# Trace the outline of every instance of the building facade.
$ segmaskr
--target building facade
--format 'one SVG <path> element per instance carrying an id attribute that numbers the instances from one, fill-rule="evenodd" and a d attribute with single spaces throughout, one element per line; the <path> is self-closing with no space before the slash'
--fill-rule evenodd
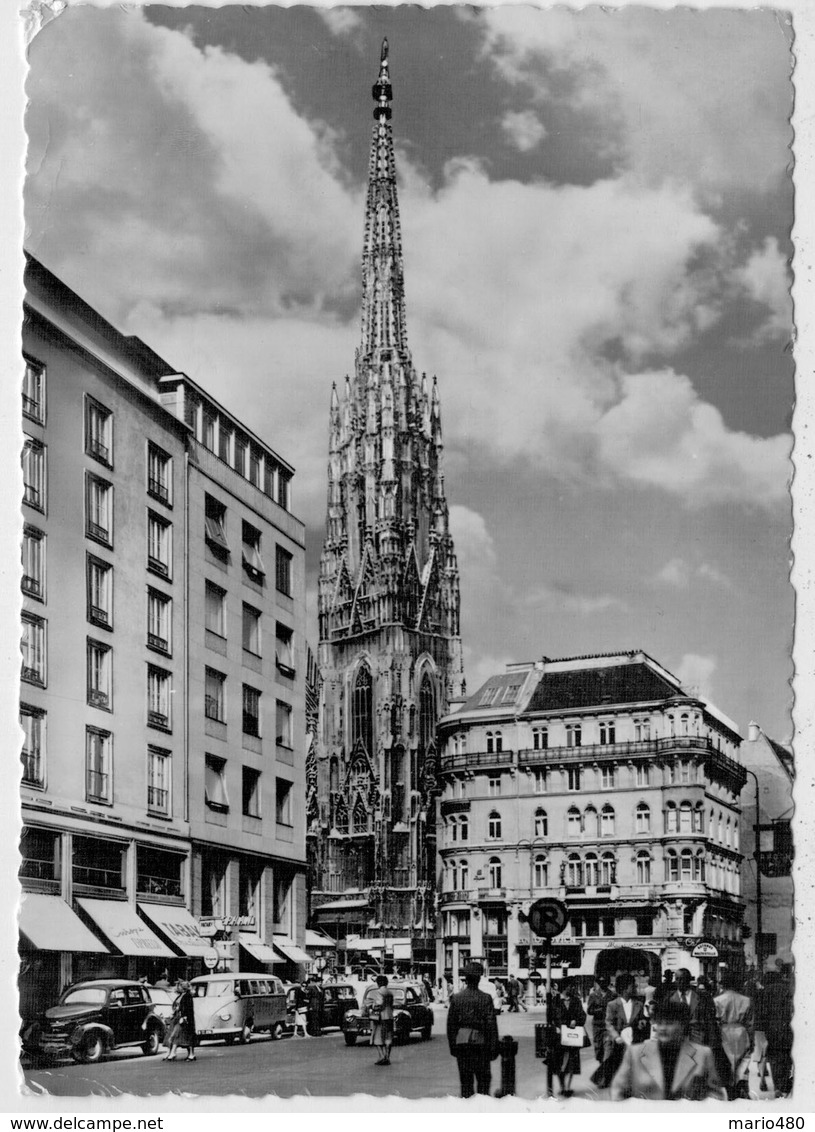
<path id="1" fill-rule="evenodd" d="M 491 975 L 529 978 L 545 964 L 540 943 L 524 920 L 532 901 L 549 896 L 566 902 L 570 922 L 554 943 L 554 962 L 586 976 L 626 969 L 657 977 L 661 969 L 686 966 L 697 974 L 711 962 L 742 963 L 741 827 L 740 794 L 747 777 L 738 760 L 740 737 L 734 724 L 703 699 L 687 693 L 668 671 L 642 652 L 520 663 L 493 677 L 439 724 L 439 875 L 438 968 L 456 976 L 467 958 L 482 959 Z M 713 946 L 714 961 L 693 956 L 700 943 Z"/>
<path id="2" fill-rule="evenodd" d="M 362 336 L 353 374 L 331 397 L 327 524 L 319 575 L 319 662 L 321 685 L 314 769 L 307 802 L 312 877 L 312 918 L 353 951 L 381 959 L 432 965 L 435 856 L 435 723 L 463 687 L 459 615 L 459 581 L 441 467 L 442 441 L 438 387 L 416 372 L 407 343 L 401 239 L 391 124 L 389 60 L 385 41 L 376 85 L 362 264 Z"/>
<path id="3" fill-rule="evenodd" d="M 222 962 L 295 963 L 305 930 L 304 789 L 304 561 L 302 524 L 288 511 L 292 467 L 135 337 L 125 337 L 32 258 L 26 272 L 22 572 L 23 607 L 21 692 L 23 833 L 21 859 L 21 1008 L 24 1016 L 53 1001 L 61 986 L 86 976 L 199 972 L 205 952 L 221 939 Z"/>

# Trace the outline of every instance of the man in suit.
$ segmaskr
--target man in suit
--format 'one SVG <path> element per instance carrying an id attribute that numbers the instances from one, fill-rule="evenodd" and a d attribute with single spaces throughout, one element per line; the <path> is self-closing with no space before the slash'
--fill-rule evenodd
<path id="1" fill-rule="evenodd" d="M 690 1029 L 689 1036 L 692 1041 L 702 1045 L 713 1046 L 717 1032 L 716 1011 L 712 999 L 700 994 L 698 990 L 691 985 L 692 979 L 689 969 L 682 968 L 677 971 L 674 984 L 675 989 L 669 1001 L 685 1003 L 690 1010 Z"/>
<path id="2" fill-rule="evenodd" d="M 615 997 L 609 988 L 609 981 L 607 976 L 598 976 L 595 980 L 594 986 L 589 995 L 586 1009 L 587 1013 L 592 1019 L 592 1033 L 595 1055 L 598 1062 L 598 1066 L 591 1078 L 594 1083 L 599 1085 L 603 1078 L 602 1068 L 605 1055 L 605 1019 L 607 1006 Z M 610 1082 L 606 1081 L 604 1088 Z"/>
<path id="3" fill-rule="evenodd" d="M 462 1098 L 472 1097 L 477 1089 L 478 1094 L 489 1095 L 491 1079 L 491 1062 L 499 1053 L 497 1026 L 492 998 L 477 988 L 484 973 L 481 964 L 473 963 L 464 968 L 465 987 L 450 998 L 447 1022 L 447 1035 L 451 1055 L 457 1059 Z"/>
<path id="4" fill-rule="evenodd" d="M 668 1001 L 655 1004 L 652 1009 L 653 1038 L 640 1044 L 628 1046 L 621 1065 L 612 1082 L 611 1097 L 614 1102 L 632 1098 L 650 1100 L 704 1100 L 710 1098 L 726 1100 L 727 1095 L 719 1080 L 711 1050 L 689 1040 L 690 1008 L 683 1002 Z"/>
<path id="5" fill-rule="evenodd" d="M 634 997 L 634 978 L 630 973 L 619 974 L 615 982 L 616 995 L 606 1006 L 603 1062 L 591 1079 L 600 1088 L 606 1088 L 620 1065 L 627 1045 L 642 1041 L 647 1023 L 644 1012 L 644 1004 L 642 1000 Z"/>

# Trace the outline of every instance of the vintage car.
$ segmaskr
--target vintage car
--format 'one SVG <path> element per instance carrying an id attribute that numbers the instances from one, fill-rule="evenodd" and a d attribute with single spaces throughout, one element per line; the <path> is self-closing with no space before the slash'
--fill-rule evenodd
<path id="1" fill-rule="evenodd" d="M 404 1044 L 409 1040 L 412 1032 L 418 1031 L 423 1041 L 432 1037 L 433 1014 L 425 987 L 421 984 L 393 981 L 386 988 L 392 992 L 394 1001 L 394 1044 Z M 377 1001 L 378 987 L 370 986 L 365 989 L 360 1009 L 350 1009 L 344 1015 L 342 1028 L 346 1045 L 355 1045 L 359 1039 L 366 1039 L 370 1042 L 374 1021 L 369 1012 L 372 1003 Z"/>
<path id="2" fill-rule="evenodd" d="M 75 984 L 63 992 L 58 1005 L 48 1009 L 42 1018 L 32 1024 L 23 1035 L 23 1045 L 28 1052 L 59 1057 L 69 1055 L 78 1061 L 91 1063 L 101 1060 L 109 1051 L 129 1046 L 140 1046 L 146 1055 L 157 1053 L 164 1037 L 165 1024 L 156 1012 L 146 987 L 135 981 L 119 979 L 100 979 Z"/>
<path id="3" fill-rule="evenodd" d="M 356 987 L 349 983 L 328 983 L 321 986 L 321 1029 L 342 1028 L 343 1017 L 350 1009 L 359 1010 Z M 293 985 L 287 988 L 287 1011 L 288 1017 L 287 1028 L 293 1033 L 295 1026 L 295 1004 L 297 987 Z"/>

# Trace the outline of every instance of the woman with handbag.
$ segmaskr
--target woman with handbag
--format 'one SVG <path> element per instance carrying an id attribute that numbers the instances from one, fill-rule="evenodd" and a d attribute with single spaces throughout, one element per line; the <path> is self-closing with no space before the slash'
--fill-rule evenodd
<path id="1" fill-rule="evenodd" d="M 561 987 L 559 997 L 553 997 L 550 1023 L 555 1029 L 555 1056 L 554 1075 L 560 1080 L 560 1095 L 566 1098 L 573 1096 L 572 1084 L 573 1076 L 580 1073 L 581 1065 L 581 1050 L 590 1044 L 585 1028 L 586 1014 L 579 997 L 572 983 L 564 982 Z"/>
<path id="2" fill-rule="evenodd" d="M 163 1060 L 174 1061 L 176 1049 L 180 1046 L 187 1049 L 187 1061 L 196 1061 L 195 1052 L 196 1033 L 195 1026 L 193 997 L 191 991 L 191 984 L 187 981 L 181 981 L 179 985 L 179 992 L 174 1002 L 168 1042 L 168 1052 Z"/>

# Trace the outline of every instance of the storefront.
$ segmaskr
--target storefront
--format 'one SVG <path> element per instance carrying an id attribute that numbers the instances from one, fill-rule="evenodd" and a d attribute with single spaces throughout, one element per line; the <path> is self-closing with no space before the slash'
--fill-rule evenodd
<path id="1" fill-rule="evenodd" d="M 117 953 L 115 974 L 121 977 L 155 979 L 160 971 L 156 968 L 167 966 L 168 962 L 177 958 L 176 952 L 161 940 L 139 916 L 136 908 L 124 901 L 113 901 L 81 897 L 76 900 L 77 907 L 101 933 L 103 937 Z M 103 973 L 97 970 L 78 973 L 75 968 L 74 982 L 81 978 L 100 977 Z"/>

